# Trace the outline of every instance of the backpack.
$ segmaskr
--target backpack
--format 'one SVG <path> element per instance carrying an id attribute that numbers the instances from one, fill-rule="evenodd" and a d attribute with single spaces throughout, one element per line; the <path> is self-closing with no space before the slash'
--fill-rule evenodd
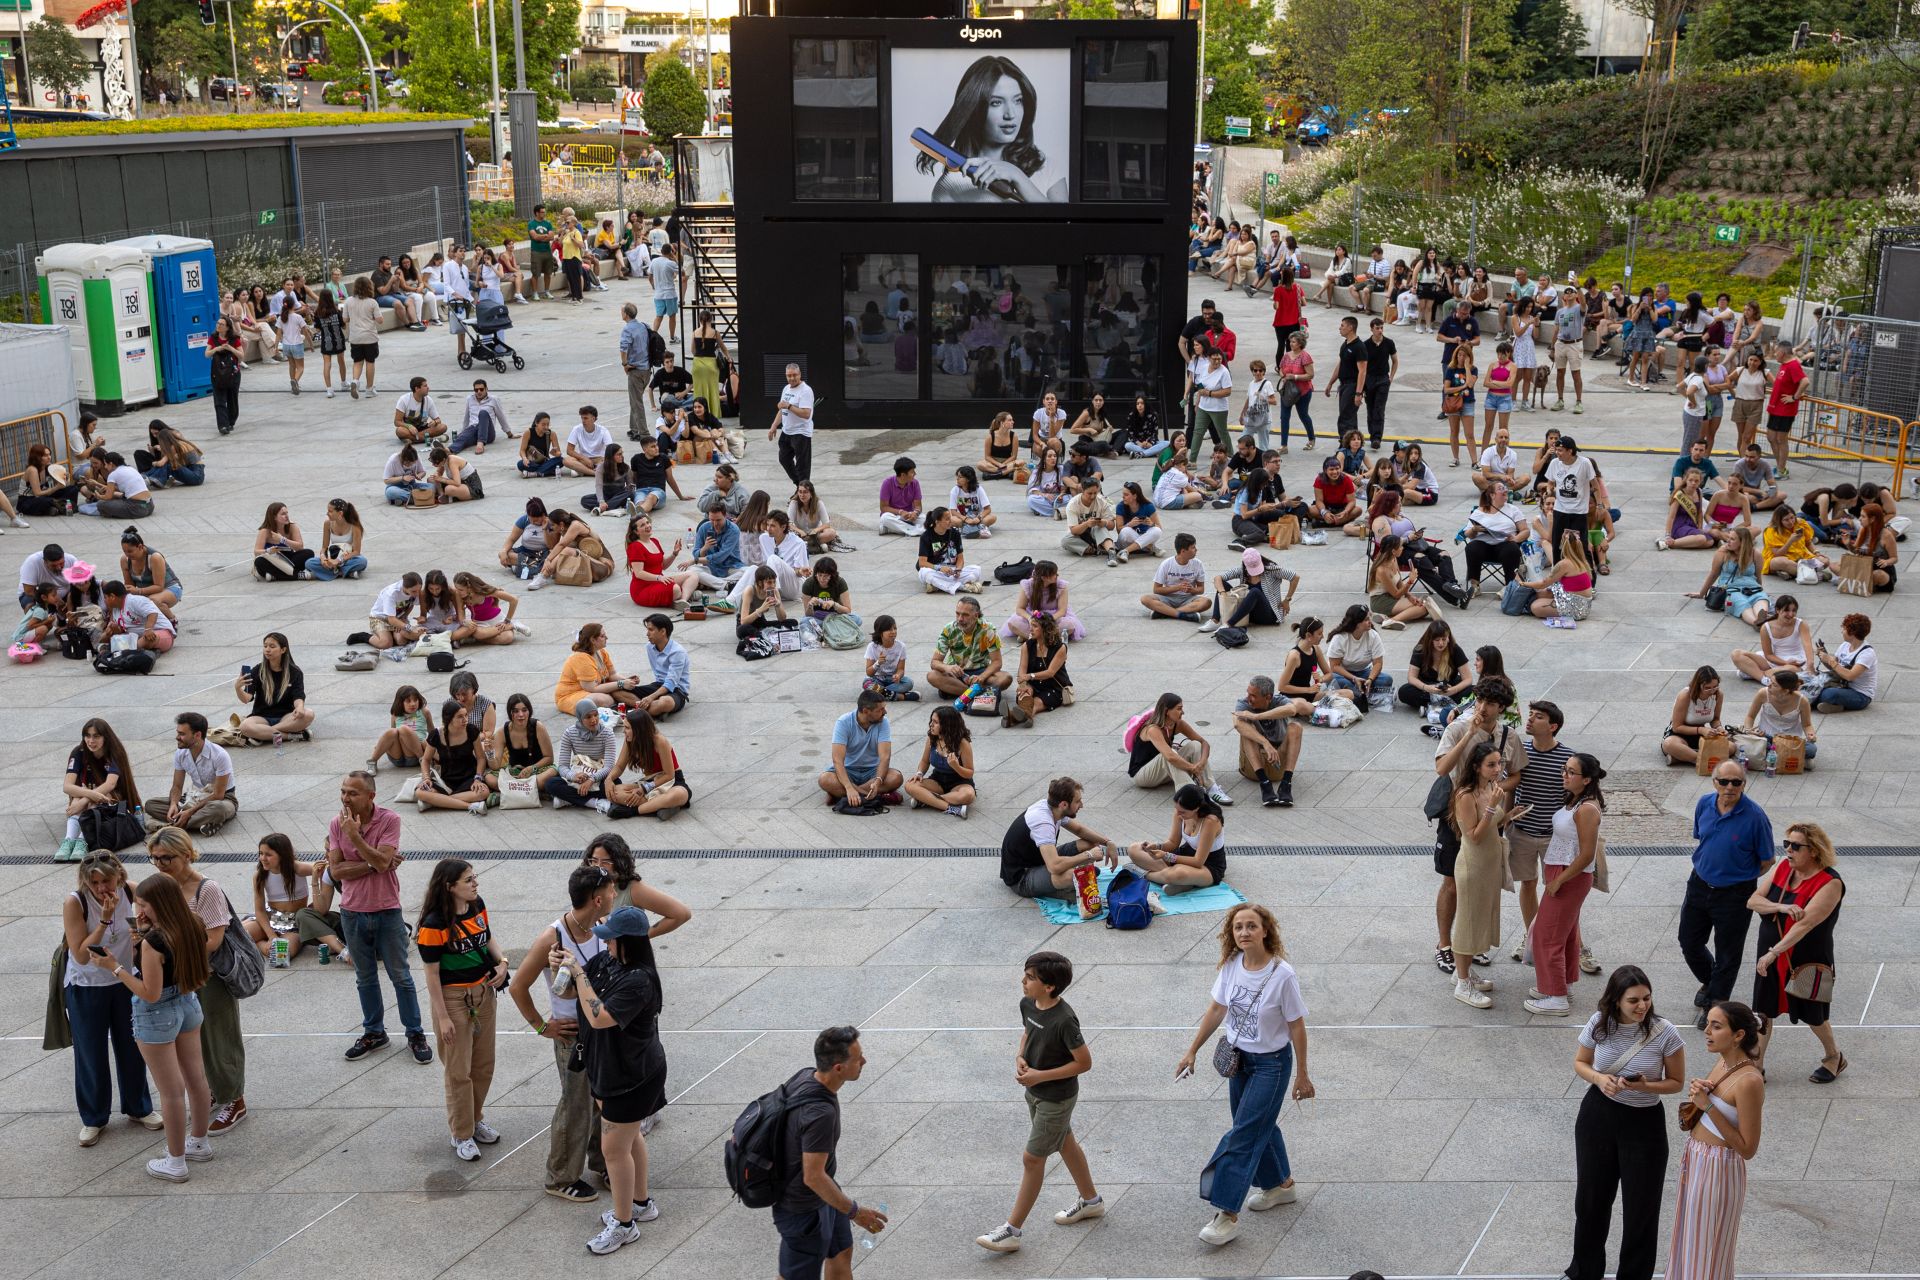
<path id="1" fill-rule="evenodd" d="M 993 576 L 996 582 L 1005 585 L 1016 585 L 1032 576 L 1035 560 L 1030 556 L 1025 556 L 1016 562 L 1003 562 L 993 570 Z"/>
<path id="2" fill-rule="evenodd" d="M 646 336 L 647 344 L 648 362 L 650 367 L 657 369 L 663 366 L 667 350 L 666 343 L 657 330 L 649 327 Z"/>
<path id="3" fill-rule="evenodd" d="M 1121 749 L 1123 753 L 1132 753 L 1141 730 L 1151 719 L 1153 714 L 1151 707 L 1149 710 L 1139 713 L 1128 720 L 1123 730 Z"/>
<path id="4" fill-rule="evenodd" d="M 1123 930 L 1140 930 L 1148 927 L 1152 919 L 1152 913 L 1148 903 L 1149 881 L 1128 868 L 1114 874 L 1106 894 L 1108 927 Z"/>
<path id="5" fill-rule="evenodd" d="M 758 660 L 773 657 L 779 650 L 778 643 L 774 638 L 764 633 L 747 636 L 740 639 L 736 647 L 737 656 L 749 661 Z"/>
<path id="6" fill-rule="evenodd" d="M 780 1199 L 790 1178 L 784 1166 L 788 1107 L 785 1083 L 748 1104 L 738 1116 L 724 1145 L 723 1163 L 727 1184 L 741 1203 L 748 1208 L 770 1208 Z"/>
<path id="7" fill-rule="evenodd" d="M 111 652 L 103 651 L 96 653 L 92 659 L 95 670 L 102 674 L 116 675 L 121 674 L 149 674 L 156 663 L 156 655 L 150 650 L 129 649 Z"/>
<path id="8" fill-rule="evenodd" d="M 819 623 L 824 644 L 831 649 L 850 649 L 858 647 L 864 637 L 859 624 L 847 614 L 832 614 Z"/>
<path id="9" fill-rule="evenodd" d="M 1213 637 L 1217 643 L 1226 648 L 1232 649 L 1244 646 L 1249 642 L 1249 635 L 1245 628 L 1234 626 L 1219 627 L 1214 633 Z"/>
<path id="10" fill-rule="evenodd" d="M 60 629 L 59 638 L 60 651 L 65 658 L 78 660 L 91 657 L 94 649 L 92 638 L 84 628 L 69 625 Z"/>

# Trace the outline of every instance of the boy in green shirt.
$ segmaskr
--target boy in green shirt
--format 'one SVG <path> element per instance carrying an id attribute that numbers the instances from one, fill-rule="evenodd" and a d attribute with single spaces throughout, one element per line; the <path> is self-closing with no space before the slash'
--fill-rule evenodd
<path id="1" fill-rule="evenodd" d="M 535 205 L 532 218 L 528 222 L 528 237 L 530 244 L 529 296 L 538 299 L 551 299 L 551 277 L 558 268 L 554 243 L 554 224 L 546 217 L 546 205 Z"/>
<path id="2" fill-rule="evenodd" d="M 1071 1118 L 1078 1094 L 1077 1077 L 1091 1069 L 1091 1053 L 1083 1038 L 1075 1011 L 1059 997 L 1072 981 L 1072 962 L 1060 953 L 1042 950 L 1025 961 L 1020 1009 L 1024 1032 L 1016 1058 L 1015 1079 L 1025 1087 L 1031 1125 L 1023 1160 L 1023 1177 L 1007 1222 L 975 1240 L 981 1247 L 997 1253 L 1012 1253 L 1021 1247 L 1022 1228 L 1040 1193 L 1047 1158 L 1058 1151 L 1079 1195 L 1072 1206 L 1054 1215 L 1055 1223 L 1063 1226 L 1104 1216 L 1106 1207 L 1093 1183 L 1084 1152 L 1071 1131 Z"/>

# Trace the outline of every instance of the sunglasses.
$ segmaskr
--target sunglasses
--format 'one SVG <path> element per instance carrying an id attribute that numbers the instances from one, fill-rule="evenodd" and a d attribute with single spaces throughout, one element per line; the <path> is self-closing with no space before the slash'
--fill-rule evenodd
<path id="1" fill-rule="evenodd" d="M 1715 778 L 1715 785 L 1724 788 L 1743 788 L 1745 784 L 1745 780 L 1740 778 Z"/>
<path id="2" fill-rule="evenodd" d="M 1787 838 L 1782 841 L 1783 848 L 1789 851 L 1798 851 L 1807 849 L 1809 846 L 1807 842 Z"/>

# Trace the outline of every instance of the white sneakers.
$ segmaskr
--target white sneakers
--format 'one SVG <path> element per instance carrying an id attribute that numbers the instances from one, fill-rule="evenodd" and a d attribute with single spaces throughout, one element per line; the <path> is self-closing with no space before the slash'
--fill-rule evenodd
<path id="1" fill-rule="evenodd" d="M 1202 1242 L 1215 1247 L 1223 1246 L 1236 1238 L 1239 1232 L 1238 1219 L 1222 1211 L 1216 1213 L 1206 1226 L 1199 1231 L 1199 1238 Z"/>
<path id="2" fill-rule="evenodd" d="M 1548 1016 L 1567 1017 L 1570 1011 L 1570 1003 L 1567 996 L 1549 997 L 1544 996 L 1536 999 L 1530 998 L 1524 1002 L 1524 1008 L 1531 1013 Z"/>
<path id="3" fill-rule="evenodd" d="M 1093 1200 L 1077 1199 L 1073 1205 L 1067 1209 L 1056 1213 L 1053 1219 L 1057 1225 L 1070 1225 L 1081 1221 L 1102 1218 L 1107 1210 L 1103 1199 L 1096 1196 Z"/>
<path id="4" fill-rule="evenodd" d="M 1216 782 L 1208 791 L 1208 798 L 1215 803 L 1225 807 L 1232 806 L 1234 802 L 1232 797 Z"/>
<path id="5" fill-rule="evenodd" d="M 184 1150 L 184 1160 L 191 1162 L 209 1162 L 215 1157 L 209 1137 L 196 1138 L 190 1135 L 185 1139 Z"/>
<path id="6" fill-rule="evenodd" d="M 1021 1230 L 1004 1223 L 986 1234 L 976 1237 L 976 1244 L 983 1248 L 996 1253 L 1010 1253 L 1018 1251 L 1021 1246 Z"/>
<path id="7" fill-rule="evenodd" d="M 1284 1204 L 1293 1203 L 1297 1200 L 1297 1185 L 1283 1185 L 1264 1189 L 1255 1189 L 1244 1204 L 1248 1210 L 1259 1212 Z"/>
<path id="8" fill-rule="evenodd" d="M 603 1229 L 589 1241 L 588 1248 L 594 1255 L 604 1255 L 613 1253 L 625 1244 L 635 1242 L 641 1237 L 637 1223 L 629 1223 L 623 1227 L 617 1221 L 603 1225 Z"/>
<path id="9" fill-rule="evenodd" d="M 1460 1002 L 1479 1009 L 1486 1009 L 1492 1007 L 1493 1003 L 1492 997 L 1478 988 L 1479 984 L 1465 980 L 1456 980 L 1453 986 L 1453 997 Z"/>
<path id="10" fill-rule="evenodd" d="M 471 1162 L 478 1161 L 480 1157 L 480 1151 L 473 1138 L 463 1140 L 459 1139 L 449 1139 L 455 1154 L 461 1160 Z"/>
<path id="11" fill-rule="evenodd" d="M 500 1142 L 500 1133 L 491 1126 L 482 1121 L 476 1120 L 473 1129 L 473 1140 L 482 1145 L 491 1145 Z"/>
<path id="12" fill-rule="evenodd" d="M 185 1183 L 189 1177 L 185 1158 L 168 1155 L 148 1161 L 146 1165 L 146 1172 L 153 1178 L 176 1183 Z"/>
<path id="13" fill-rule="evenodd" d="M 98 1142 L 104 1131 L 104 1126 L 95 1126 L 89 1125 L 83 1127 L 79 1134 L 78 1145 L 83 1148 L 90 1148 Z"/>

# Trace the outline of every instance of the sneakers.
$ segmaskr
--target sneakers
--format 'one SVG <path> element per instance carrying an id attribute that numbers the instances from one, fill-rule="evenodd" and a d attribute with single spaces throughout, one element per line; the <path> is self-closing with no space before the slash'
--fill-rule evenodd
<path id="1" fill-rule="evenodd" d="M 99 1140 L 104 1131 L 104 1126 L 95 1126 L 89 1125 L 83 1127 L 79 1134 L 78 1145 L 83 1148 L 89 1148 L 95 1145 Z"/>
<path id="2" fill-rule="evenodd" d="M 1207 620 L 1201 623 L 1198 629 L 1198 633 L 1204 635 L 1210 634 L 1218 630 L 1222 624 L 1217 620 L 1210 617 Z"/>
<path id="3" fill-rule="evenodd" d="M 952 816 L 964 821 L 968 818 L 969 807 L 964 804 L 948 806 L 946 812 Z"/>
<path id="4" fill-rule="evenodd" d="M 170 1155 L 147 1161 L 146 1172 L 154 1178 L 175 1183 L 185 1183 L 189 1177 L 184 1157 L 175 1157 Z"/>
<path id="5" fill-rule="evenodd" d="M 975 1238 L 977 1244 L 983 1248 L 996 1253 L 1008 1253 L 1017 1252 L 1021 1246 L 1021 1230 L 1004 1223 L 988 1233 Z"/>
<path id="6" fill-rule="evenodd" d="M 1224 807 L 1231 807 L 1234 802 L 1231 796 L 1216 782 L 1209 789 L 1207 793 L 1209 799 L 1215 803 Z"/>
<path id="7" fill-rule="evenodd" d="M 146 1115 L 132 1118 L 132 1122 L 140 1125 L 150 1131 L 161 1131 L 164 1127 L 163 1117 L 157 1112 L 151 1112 Z"/>
<path id="8" fill-rule="evenodd" d="M 422 1031 L 407 1032 L 406 1041 L 416 1063 L 423 1065 L 430 1064 L 433 1060 L 433 1051 Z"/>
<path id="9" fill-rule="evenodd" d="M 1548 1016 L 1567 1017 L 1570 1011 L 1570 1004 L 1567 996 L 1534 998 L 1523 1001 L 1523 1007 L 1530 1013 Z"/>
<path id="10" fill-rule="evenodd" d="M 536 591 L 544 588 L 547 584 L 547 580 L 542 576 L 537 574 L 528 581 L 527 590 L 532 591 Z"/>
<path id="11" fill-rule="evenodd" d="M 1550 411 L 1559 412 L 1565 409 L 1564 399 L 1556 399 L 1550 407 Z"/>
<path id="12" fill-rule="evenodd" d="M 499 1142 L 501 1136 L 499 1132 L 483 1121 L 476 1121 L 473 1128 L 473 1140 L 482 1145 L 491 1145 Z"/>
<path id="13" fill-rule="evenodd" d="M 589 1202 L 597 1199 L 598 1193 L 590 1184 L 583 1180 L 577 1180 L 571 1183 L 557 1186 L 547 1186 L 544 1191 L 550 1196 L 577 1203 Z"/>
<path id="14" fill-rule="evenodd" d="M 1215 1247 L 1223 1246 L 1236 1238 L 1239 1232 L 1238 1218 L 1230 1216 L 1224 1212 L 1217 1212 L 1207 1225 L 1200 1230 L 1199 1238 L 1202 1242 Z"/>
<path id="15" fill-rule="evenodd" d="M 1477 984 L 1464 981 L 1456 981 L 1453 986 L 1452 994 L 1454 999 L 1475 1008 L 1484 1009 L 1492 1007 L 1493 1001 L 1491 996 L 1477 989 Z"/>
<path id="16" fill-rule="evenodd" d="M 1259 791 L 1263 807 L 1278 807 L 1279 802 L 1274 790 L 1274 785 L 1270 780 L 1263 777 L 1259 781 Z"/>
<path id="17" fill-rule="evenodd" d="M 1279 1205 L 1296 1202 L 1297 1198 L 1297 1185 L 1283 1185 L 1264 1189 L 1256 1189 L 1245 1202 L 1245 1208 L 1252 1211 L 1263 1211 Z"/>
<path id="18" fill-rule="evenodd" d="M 1515 945 L 1510 954 L 1510 959 L 1516 963 L 1526 963 L 1525 956 L 1525 938 L 1523 934 L 1522 940 Z"/>
<path id="19" fill-rule="evenodd" d="M 640 1124 L 640 1131 L 643 1136 L 651 1134 L 659 1122 L 661 1113 L 656 1112 L 648 1116 L 644 1117 Z"/>
<path id="20" fill-rule="evenodd" d="M 1579 415 L 1584 413 L 1584 403 L 1577 400 L 1571 411 L 1574 415 Z"/>
<path id="21" fill-rule="evenodd" d="M 661 1215 L 656 1201 L 650 1198 L 646 1202 L 632 1202 L 632 1222 L 636 1224 L 653 1221 Z M 611 1225 L 615 1222 L 613 1210 L 609 1209 L 600 1214 L 603 1225 Z"/>
<path id="22" fill-rule="evenodd" d="M 641 1237 L 637 1224 L 631 1222 L 624 1224 L 616 1222 L 604 1225 L 602 1230 L 588 1242 L 588 1247 L 590 1252 L 596 1255 L 606 1255 L 614 1252 L 624 1245 L 635 1242 Z"/>
<path id="23" fill-rule="evenodd" d="M 478 1161 L 480 1157 L 479 1147 L 473 1139 L 450 1139 L 455 1155 L 461 1160 L 471 1162 Z"/>
<path id="24" fill-rule="evenodd" d="M 1295 804 L 1291 780 L 1284 779 L 1276 785 L 1276 802 L 1279 807 L 1291 807 Z"/>
<path id="25" fill-rule="evenodd" d="M 196 1138 L 190 1135 L 184 1141 L 184 1159 L 191 1162 L 210 1162 L 214 1157 L 212 1145 L 208 1137 Z"/>
<path id="26" fill-rule="evenodd" d="M 1453 973 L 1455 969 L 1455 957 L 1450 947 L 1438 947 L 1434 952 L 1433 959 L 1437 969 L 1444 973 Z"/>
<path id="27" fill-rule="evenodd" d="M 248 1115 L 244 1098 L 237 1098 L 215 1109 L 209 1127 L 209 1134 L 223 1133 L 235 1126 Z"/>
<path id="28" fill-rule="evenodd" d="M 1053 1219 L 1057 1225 L 1069 1225 L 1082 1221 L 1104 1217 L 1106 1207 L 1102 1198 L 1097 1196 L 1091 1200 L 1077 1199 L 1071 1207 L 1055 1214 Z"/>
<path id="29" fill-rule="evenodd" d="M 1601 966 L 1592 954 L 1590 947 L 1583 944 L 1580 950 L 1579 959 L 1579 966 L 1582 972 L 1591 975 L 1596 975 L 1601 972 Z"/>
<path id="30" fill-rule="evenodd" d="M 55 863 L 77 863 L 83 860 L 87 850 L 85 841 L 79 838 L 65 838 L 61 843 L 54 857 Z"/>

